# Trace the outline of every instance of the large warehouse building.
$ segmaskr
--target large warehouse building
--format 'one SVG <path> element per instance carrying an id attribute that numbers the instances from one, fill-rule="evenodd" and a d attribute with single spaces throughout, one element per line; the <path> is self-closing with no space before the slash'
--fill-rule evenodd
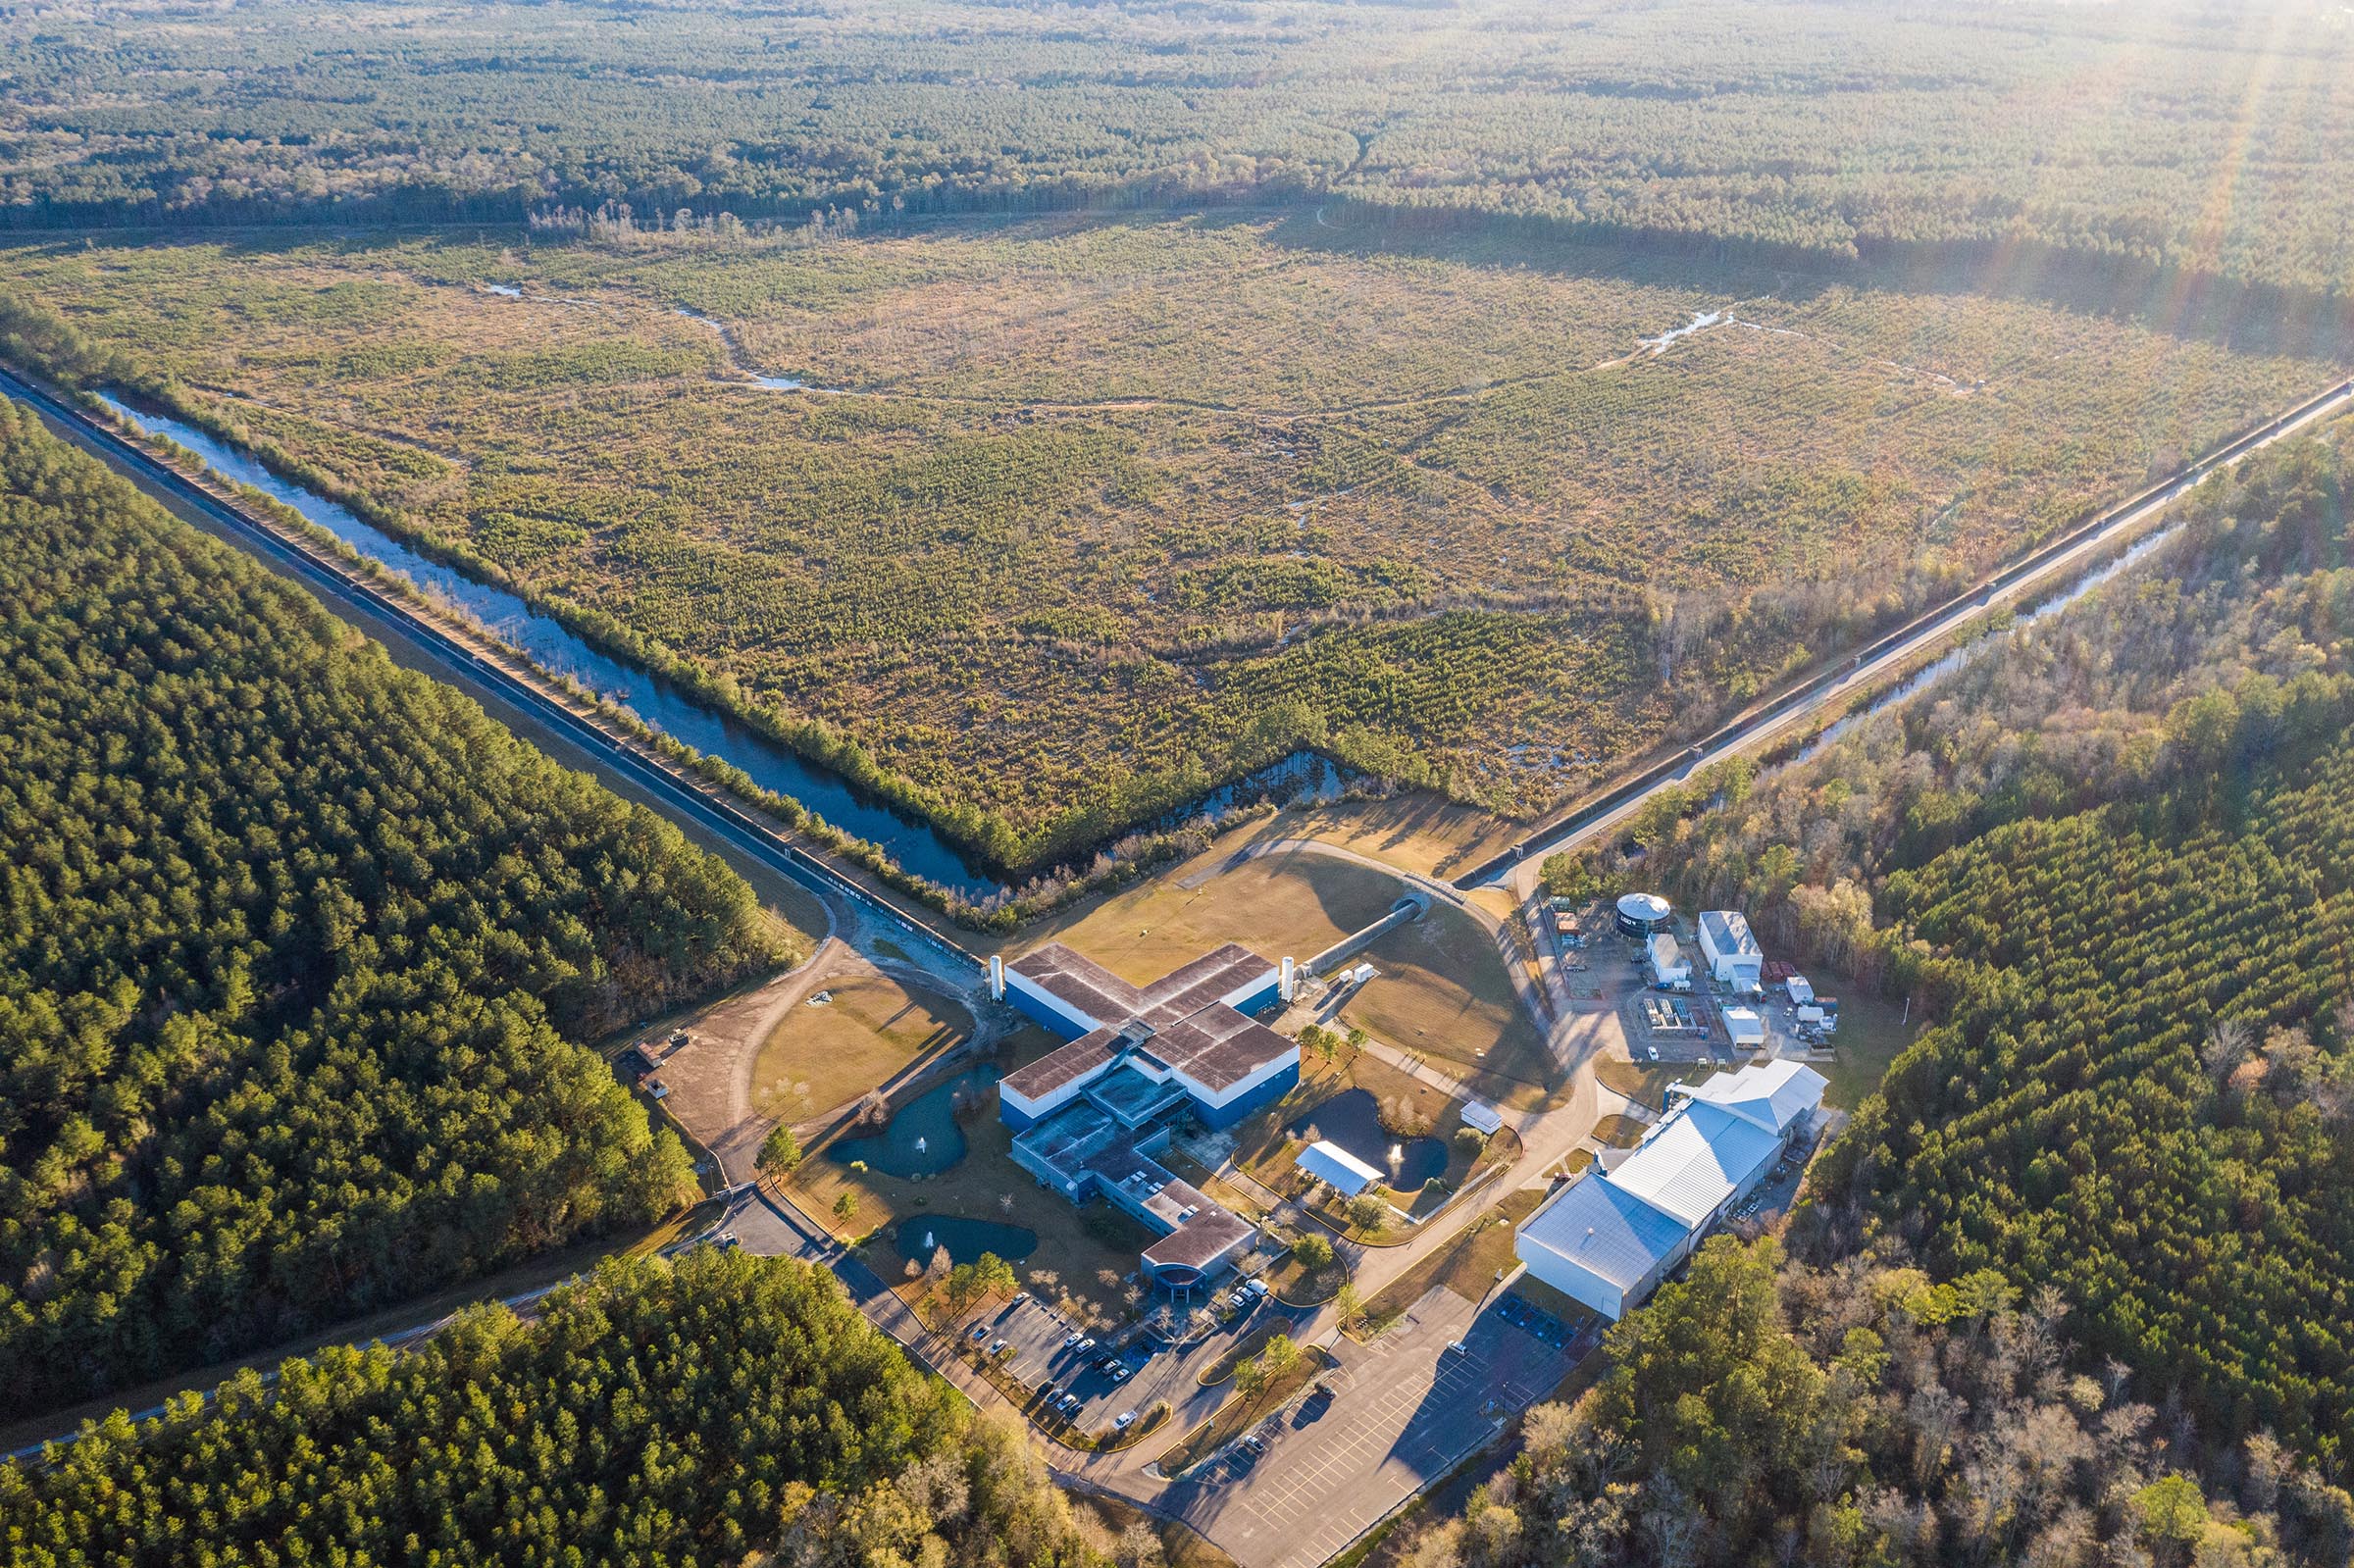
<path id="1" fill-rule="evenodd" d="M 1745 915 L 1736 911 L 1708 911 L 1701 913 L 1698 923 L 1700 948 L 1714 982 L 1747 995 L 1762 992 L 1763 953 Z"/>
<path id="2" fill-rule="evenodd" d="M 1520 1226 L 1514 1248 L 1533 1276 L 1615 1322 L 1685 1259 L 1713 1225 L 1759 1185 L 1817 1113 L 1826 1080 L 1804 1064 L 1775 1060 L 1670 1089 L 1671 1111 L 1614 1170 L 1592 1172 L 1558 1190 Z"/>

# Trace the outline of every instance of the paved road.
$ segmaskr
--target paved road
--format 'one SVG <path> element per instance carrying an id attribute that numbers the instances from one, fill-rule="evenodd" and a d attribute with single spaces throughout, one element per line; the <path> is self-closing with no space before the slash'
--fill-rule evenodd
<path id="1" fill-rule="evenodd" d="M 1716 762 L 1757 750 L 1830 705 L 1900 677 L 1919 657 L 1997 608 L 2008 607 L 2033 588 L 2086 569 L 2206 478 L 2354 405 L 2354 379 L 2338 383 L 2233 440 L 1997 573 L 1994 577 L 1877 640 L 1848 665 L 1823 673 L 1753 713 L 1738 717 L 1700 742 L 1694 752 L 1661 762 L 1456 881 L 1460 889 L 1503 885 L 1523 895 L 1533 885 L 1544 854 L 1593 841 L 1693 772 Z"/>

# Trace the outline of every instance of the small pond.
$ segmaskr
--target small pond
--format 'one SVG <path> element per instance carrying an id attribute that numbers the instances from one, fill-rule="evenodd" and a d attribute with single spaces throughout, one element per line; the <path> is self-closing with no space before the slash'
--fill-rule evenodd
<path id="1" fill-rule="evenodd" d="M 1001 1074 L 996 1066 L 986 1063 L 944 1082 L 902 1107 L 879 1135 L 839 1140 L 828 1148 L 829 1159 L 846 1165 L 862 1161 L 872 1169 L 901 1179 L 940 1175 L 960 1163 L 966 1153 L 966 1139 L 952 1110 L 960 1094 L 974 1100 L 984 1108 L 977 1114 L 990 1114 L 987 1105 L 992 1087 Z"/>
<path id="2" fill-rule="evenodd" d="M 975 1263 L 985 1253 L 992 1253 L 1010 1263 L 1025 1259 L 1036 1249 L 1038 1237 L 1026 1228 L 991 1221 L 945 1215 L 915 1215 L 899 1223 L 894 1234 L 894 1246 L 900 1256 L 924 1266 L 935 1248 L 946 1248 L 952 1265 Z"/>
<path id="3" fill-rule="evenodd" d="M 1390 1186 L 1407 1195 L 1417 1190 L 1432 1177 L 1443 1175 L 1448 1165 L 1448 1149 L 1443 1139 L 1427 1136 L 1402 1139 L 1381 1127 L 1376 1097 L 1366 1088 L 1351 1088 L 1326 1100 L 1290 1125 L 1290 1132 L 1305 1138 L 1312 1126 L 1317 1137 L 1330 1141 L 1373 1167 L 1390 1173 Z"/>

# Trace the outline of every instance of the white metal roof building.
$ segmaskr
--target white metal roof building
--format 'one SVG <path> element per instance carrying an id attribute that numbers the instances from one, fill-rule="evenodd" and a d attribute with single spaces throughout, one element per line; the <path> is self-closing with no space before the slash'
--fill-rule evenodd
<path id="1" fill-rule="evenodd" d="M 1737 911 L 1705 911 L 1699 916 L 1698 926 L 1700 949 L 1714 981 L 1744 992 L 1759 990 L 1764 960 L 1761 948 L 1744 914 Z"/>
<path id="2" fill-rule="evenodd" d="M 1646 950 L 1647 962 L 1654 984 L 1663 986 L 1689 985 L 1691 974 L 1691 962 L 1681 954 L 1680 945 L 1671 934 L 1660 933 L 1648 938 Z"/>
<path id="3" fill-rule="evenodd" d="M 1802 1063 L 1774 1062 L 1747 1067 L 1693 1087 L 1670 1088 L 1673 1107 L 1626 1159 L 1608 1172 L 1593 1171 L 1556 1192 L 1519 1228 L 1514 1248 L 1532 1275 L 1615 1321 L 1685 1258 L 1713 1224 L 1759 1184 L 1820 1101 L 1825 1080 Z"/>
<path id="4" fill-rule="evenodd" d="M 1295 1162 L 1299 1169 L 1324 1182 L 1346 1196 L 1353 1196 L 1384 1181 L 1384 1174 L 1330 1140 L 1319 1140 L 1303 1149 Z"/>
<path id="5" fill-rule="evenodd" d="M 1757 1011 L 1745 1007 L 1726 1007 L 1721 1016 L 1731 1042 L 1735 1048 L 1756 1050 L 1765 1046 L 1766 1035 L 1765 1020 Z"/>

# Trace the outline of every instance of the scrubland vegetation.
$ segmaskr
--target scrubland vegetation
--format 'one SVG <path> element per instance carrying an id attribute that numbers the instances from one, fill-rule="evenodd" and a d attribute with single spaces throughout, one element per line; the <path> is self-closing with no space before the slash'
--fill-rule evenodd
<path id="1" fill-rule="evenodd" d="M 745 9 L 714 4 L 450 7 L 414 0 L 323 12 L 291 0 L 220 9 L 156 0 L 89 0 L 0 17 L 11 88 L 0 122 L 0 210 L 31 223 L 506 219 L 554 203 L 803 222 L 828 207 L 827 232 L 929 211 L 1282 200 L 1338 202 L 1334 217 L 1533 224 L 1609 239 L 1830 263 L 1967 248 L 1988 258 L 2046 252 L 2123 270 L 2214 273 L 2303 291 L 2347 286 L 2354 44 L 2340 7 L 2315 0 L 2260 5 L 1962 4 L 1933 8 L 1712 0 L 1671 7 L 1485 0 L 1459 5 L 1199 7 L 1174 0 L 1076 11 L 926 0 Z"/>
<path id="2" fill-rule="evenodd" d="M 74 334 L 69 368 L 130 384 L 662 668 L 685 664 L 796 745 L 925 814 L 1009 872 L 1050 865 L 1303 745 L 1385 778 L 1520 815 L 1555 804 L 1620 764 L 2328 380 L 2338 350 L 2258 311 L 2180 322 L 2156 310 L 1809 281 L 1759 271 L 1488 241 L 1431 247 L 1357 244 L 1302 220 L 1237 216 L 940 223 L 831 240 L 638 244 L 560 233 L 26 247 L 0 253 L 26 319 Z M 1717 321 L 1654 352 L 1642 341 L 1714 313 Z M 754 370 L 831 390 L 763 390 Z"/>
<path id="3" fill-rule="evenodd" d="M 173 518 L 8 405 L 0 415 L 0 1401 L 22 1415 L 292 1337 L 570 1240 L 655 1218 L 693 1190 L 687 1155 L 579 1041 L 711 987 L 774 957 L 747 886 L 660 819 L 527 749 L 452 689 L 401 670 L 305 595 Z"/>

